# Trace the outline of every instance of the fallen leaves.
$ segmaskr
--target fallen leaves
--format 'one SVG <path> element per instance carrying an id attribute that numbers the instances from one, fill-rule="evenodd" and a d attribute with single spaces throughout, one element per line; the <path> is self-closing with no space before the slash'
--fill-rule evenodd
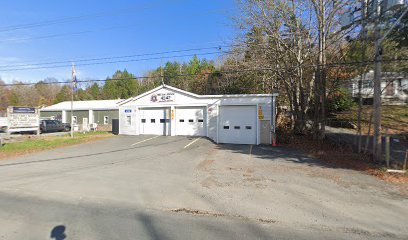
<path id="1" fill-rule="evenodd" d="M 332 144 L 326 141 L 319 144 L 314 141 L 310 136 L 291 136 L 291 142 L 286 144 L 284 146 L 304 151 L 312 157 L 320 160 L 334 167 L 350 169 L 361 171 L 387 182 L 399 184 L 404 184 L 408 183 L 408 174 L 392 173 L 388 173 L 380 166 L 372 161 L 369 155 L 362 155 L 355 153 L 349 148 Z"/>

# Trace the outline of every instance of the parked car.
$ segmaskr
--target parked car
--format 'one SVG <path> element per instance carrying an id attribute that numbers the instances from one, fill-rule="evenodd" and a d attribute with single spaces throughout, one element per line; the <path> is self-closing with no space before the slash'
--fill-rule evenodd
<path id="1" fill-rule="evenodd" d="M 61 121 L 57 120 L 41 120 L 40 125 L 40 129 L 41 133 L 46 132 L 51 132 L 66 131 L 70 131 L 71 129 L 71 128 L 70 124 L 66 123 L 62 123 Z"/>

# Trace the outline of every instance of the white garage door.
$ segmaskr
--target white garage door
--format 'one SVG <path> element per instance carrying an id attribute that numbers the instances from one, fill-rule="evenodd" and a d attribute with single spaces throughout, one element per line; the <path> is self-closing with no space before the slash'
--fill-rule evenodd
<path id="1" fill-rule="evenodd" d="M 176 135 L 197 136 L 206 136 L 205 128 L 206 130 L 205 108 L 203 107 L 185 107 L 181 108 L 175 108 L 176 116 Z"/>
<path id="2" fill-rule="evenodd" d="M 165 135 L 170 135 L 170 118 L 168 113 L 170 109 L 162 108 L 152 108 L 150 109 L 141 109 L 140 112 L 140 134 Z"/>
<path id="3" fill-rule="evenodd" d="M 256 132 L 257 124 L 256 126 L 257 117 L 256 106 L 220 106 L 219 121 L 219 142 L 222 143 L 247 144 L 256 144 Z"/>

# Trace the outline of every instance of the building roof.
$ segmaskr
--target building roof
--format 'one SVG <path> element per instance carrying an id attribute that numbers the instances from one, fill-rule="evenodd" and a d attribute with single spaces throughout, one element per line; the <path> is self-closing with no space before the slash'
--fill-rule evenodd
<path id="1" fill-rule="evenodd" d="M 124 100 L 122 99 L 118 99 L 114 100 L 100 100 L 78 101 L 74 101 L 73 104 L 73 110 L 103 110 L 114 109 L 118 109 L 119 104 Z M 71 110 L 71 101 L 66 101 L 46 107 L 40 109 L 40 111 L 54 111 Z"/>
<path id="2" fill-rule="evenodd" d="M 122 105 L 128 102 L 133 101 L 134 101 L 148 95 L 161 89 L 167 89 L 175 91 L 173 92 L 178 92 L 186 95 L 189 96 L 200 99 L 205 98 L 237 98 L 242 97 L 240 98 L 253 97 L 267 97 L 278 96 L 278 93 L 266 94 L 238 94 L 218 95 L 200 95 L 196 94 L 177 88 L 164 84 L 162 85 L 142 94 L 138 95 L 138 96 L 127 99 L 119 103 L 119 105 Z"/>

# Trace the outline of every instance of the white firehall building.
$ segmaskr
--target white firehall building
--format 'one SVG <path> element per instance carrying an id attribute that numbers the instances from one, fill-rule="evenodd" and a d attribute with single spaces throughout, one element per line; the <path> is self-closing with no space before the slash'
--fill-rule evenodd
<path id="1" fill-rule="evenodd" d="M 275 126 L 275 99 L 278 94 L 250 94 L 228 95 L 198 95 L 166 85 L 163 85 L 152 90 L 140 95 L 126 100 L 120 103 L 119 108 L 119 133 L 127 135 L 155 135 L 174 136 L 178 135 L 191 136 L 202 136 L 207 137 L 218 143 L 249 144 L 271 144 Z"/>

